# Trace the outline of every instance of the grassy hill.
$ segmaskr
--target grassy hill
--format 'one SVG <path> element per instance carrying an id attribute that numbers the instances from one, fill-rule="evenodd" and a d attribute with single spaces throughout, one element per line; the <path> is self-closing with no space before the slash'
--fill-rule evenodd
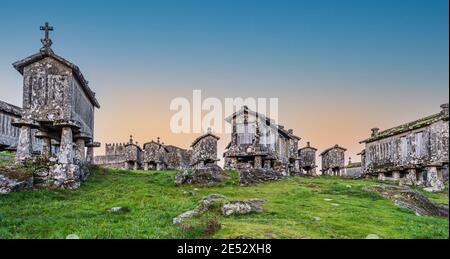
<path id="1" fill-rule="evenodd" d="M 251 187 L 242 187 L 237 184 L 237 173 L 231 172 L 232 180 L 222 185 L 213 187 L 176 186 L 173 182 L 175 172 L 114 171 L 101 169 L 96 171 L 79 191 L 54 190 L 32 190 L 0 196 L 0 238 L 64 238 L 72 233 L 82 238 L 275 238 L 364 238 L 370 234 L 375 234 L 382 238 L 448 238 L 449 222 L 447 218 L 427 217 L 420 217 L 409 211 L 396 207 L 392 202 L 375 194 L 364 192 L 362 188 L 377 182 L 366 180 L 347 180 L 331 177 L 309 178 L 293 178 Z M 202 197 L 214 193 L 221 194 L 232 200 L 259 198 L 266 198 L 265 213 L 226 217 L 220 216 L 216 208 L 205 214 L 187 221 L 181 226 L 172 225 L 172 219 L 182 212 L 194 208 Z M 444 193 L 426 195 L 434 200 L 448 204 L 448 190 Z M 130 208 L 130 213 L 116 214 L 106 211 L 117 206 Z M 219 229 L 213 228 L 219 222 L 223 226 Z"/>

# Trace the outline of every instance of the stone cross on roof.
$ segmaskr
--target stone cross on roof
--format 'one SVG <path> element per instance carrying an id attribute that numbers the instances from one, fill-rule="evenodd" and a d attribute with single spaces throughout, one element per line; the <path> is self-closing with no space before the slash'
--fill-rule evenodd
<path id="1" fill-rule="evenodd" d="M 45 32 L 44 38 L 42 39 L 41 40 L 41 41 L 43 45 L 43 49 L 48 49 L 50 48 L 52 44 L 52 40 L 49 37 L 49 32 L 54 30 L 53 26 L 50 26 L 48 22 L 47 22 L 43 25 L 45 26 L 40 26 L 40 30 Z"/>

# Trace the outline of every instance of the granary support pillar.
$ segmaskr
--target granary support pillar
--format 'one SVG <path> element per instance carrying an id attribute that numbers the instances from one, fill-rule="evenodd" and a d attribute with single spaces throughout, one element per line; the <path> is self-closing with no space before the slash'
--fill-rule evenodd
<path id="1" fill-rule="evenodd" d="M 42 145 L 41 155 L 43 159 L 48 160 L 52 155 L 52 148 L 51 137 L 49 133 L 41 130 L 37 132 L 35 137 L 39 139 L 41 139 Z"/>
<path id="2" fill-rule="evenodd" d="M 45 159 L 49 159 L 52 155 L 52 151 L 51 138 L 47 137 L 43 137 L 45 138 L 42 138 L 42 153 L 41 153 L 43 158 Z"/>
<path id="3" fill-rule="evenodd" d="M 73 164 L 74 157 L 73 142 L 73 135 L 72 128 L 68 126 L 63 126 L 62 129 L 60 147 L 60 149 L 58 157 L 58 162 L 62 164 Z"/>
<path id="4" fill-rule="evenodd" d="M 133 166 L 133 170 L 138 170 L 139 168 L 138 163 L 139 162 L 135 161 Z"/>
<path id="5" fill-rule="evenodd" d="M 262 167 L 262 157 L 260 156 L 255 156 L 254 161 L 254 168 L 257 169 L 261 169 Z"/>
<path id="6" fill-rule="evenodd" d="M 93 142 L 93 140 L 92 140 L 87 144 L 86 145 L 86 162 L 89 164 L 93 164 L 94 162 L 94 148 L 99 148 L 101 145 L 101 143 L 97 142 Z"/>
<path id="7" fill-rule="evenodd" d="M 271 160 L 265 160 L 264 163 L 264 168 L 267 169 L 271 169 Z"/>
<path id="8" fill-rule="evenodd" d="M 393 171 L 393 180 L 395 181 L 399 181 L 400 179 L 400 172 L 398 171 Z"/>
<path id="9" fill-rule="evenodd" d="M 12 125 L 16 127 L 20 128 L 19 138 L 17 147 L 16 158 L 15 157 L 16 162 L 22 162 L 27 159 L 31 158 L 32 152 L 32 136 L 31 132 L 33 128 L 38 128 L 39 126 L 35 123 L 33 121 L 21 120 L 13 121 Z"/>
<path id="10" fill-rule="evenodd" d="M 431 188 L 432 191 L 441 191 L 445 189 L 445 187 L 442 174 L 439 172 L 437 167 L 435 166 L 431 166 L 426 168 L 427 177 L 427 181 L 425 184 L 426 186 Z"/>
<path id="11" fill-rule="evenodd" d="M 408 172 L 406 176 L 406 184 L 409 185 L 413 185 L 413 186 L 417 184 L 417 178 L 416 169 L 409 169 L 407 170 Z"/>
<path id="12" fill-rule="evenodd" d="M 163 164 L 159 162 L 158 162 L 156 166 L 156 170 L 159 171 L 163 170 Z"/>
<path id="13" fill-rule="evenodd" d="M 86 150 L 86 162 L 89 164 L 93 164 L 94 162 L 94 147 L 92 146 L 88 146 Z"/>
<path id="14" fill-rule="evenodd" d="M 301 171 L 300 166 L 300 162 L 299 160 L 295 160 L 294 165 L 294 170 L 296 173 L 300 173 Z"/>
<path id="15" fill-rule="evenodd" d="M 143 165 L 143 170 L 148 171 L 149 169 L 149 163 L 148 162 L 144 162 Z"/>
<path id="16" fill-rule="evenodd" d="M 384 181 L 385 179 L 385 173 L 384 172 L 380 172 L 379 174 L 378 172 L 378 180 Z"/>
<path id="17" fill-rule="evenodd" d="M 85 146 L 85 139 L 81 138 L 77 138 L 75 142 L 76 146 L 75 151 L 75 156 L 76 160 L 81 161 L 86 161 Z"/>

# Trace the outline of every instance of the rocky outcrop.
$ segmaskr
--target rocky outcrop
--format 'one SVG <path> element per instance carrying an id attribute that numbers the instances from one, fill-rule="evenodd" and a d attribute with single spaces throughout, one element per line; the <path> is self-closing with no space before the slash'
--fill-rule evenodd
<path id="1" fill-rule="evenodd" d="M 442 204 L 438 204 L 431 201 L 426 197 L 419 192 L 415 191 L 408 187 L 402 187 L 380 184 L 382 185 L 378 185 L 366 187 L 366 191 L 375 192 L 390 200 L 399 207 L 407 209 L 413 211 L 418 215 L 423 216 L 433 216 L 448 217 L 449 213 L 449 209 L 448 205 Z"/>
<path id="2" fill-rule="evenodd" d="M 240 215 L 252 213 L 262 213 L 263 209 L 262 204 L 266 202 L 266 200 L 262 199 L 250 199 L 252 200 L 240 201 L 235 201 L 226 203 L 222 205 L 221 210 L 222 215 L 227 216 L 236 215 Z"/>
<path id="3" fill-rule="evenodd" d="M 240 184 L 244 185 L 248 185 L 264 183 L 265 182 L 279 180 L 283 178 L 284 178 L 283 174 L 277 171 L 270 169 L 255 169 L 252 168 L 248 169 L 243 169 L 239 171 L 240 179 Z"/>
<path id="4" fill-rule="evenodd" d="M 32 176 L 28 178 L 21 180 L 16 179 L 12 179 L 4 175 L 0 174 L 0 194 L 6 194 L 17 191 L 27 188 L 31 188 L 33 185 L 33 178 Z"/>
<path id="5" fill-rule="evenodd" d="M 191 172 L 187 170 L 180 172 L 176 175 L 175 182 L 178 185 L 186 184 L 205 185 L 212 185 L 223 182 L 227 181 L 231 178 L 226 175 L 222 168 L 216 165 L 211 164 L 206 166 L 200 169 L 196 169 Z"/>
<path id="6" fill-rule="evenodd" d="M 197 207 L 192 210 L 187 211 L 179 215 L 175 218 L 173 220 L 173 224 L 180 224 L 186 220 L 187 219 L 204 213 L 208 211 L 210 208 L 214 200 L 225 198 L 223 195 L 217 194 L 212 194 L 203 198 L 199 203 Z"/>

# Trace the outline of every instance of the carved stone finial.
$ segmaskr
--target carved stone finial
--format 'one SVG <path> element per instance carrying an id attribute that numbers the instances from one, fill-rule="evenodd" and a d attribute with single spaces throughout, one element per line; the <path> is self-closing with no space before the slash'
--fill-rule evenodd
<path id="1" fill-rule="evenodd" d="M 47 22 L 42 26 L 40 26 L 40 30 L 46 32 L 44 33 L 44 37 L 41 41 L 43 45 L 43 46 L 41 49 L 41 51 L 51 51 L 51 47 L 53 43 L 49 36 L 49 32 L 54 30 L 53 26 L 50 26 L 48 22 Z"/>
<path id="2" fill-rule="evenodd" d="M 375 127 L 376 128 L 372 128 L 371 130 L 372 132 L 372 137 L 376 137 L 378 134 L 380 129 Z"/>

